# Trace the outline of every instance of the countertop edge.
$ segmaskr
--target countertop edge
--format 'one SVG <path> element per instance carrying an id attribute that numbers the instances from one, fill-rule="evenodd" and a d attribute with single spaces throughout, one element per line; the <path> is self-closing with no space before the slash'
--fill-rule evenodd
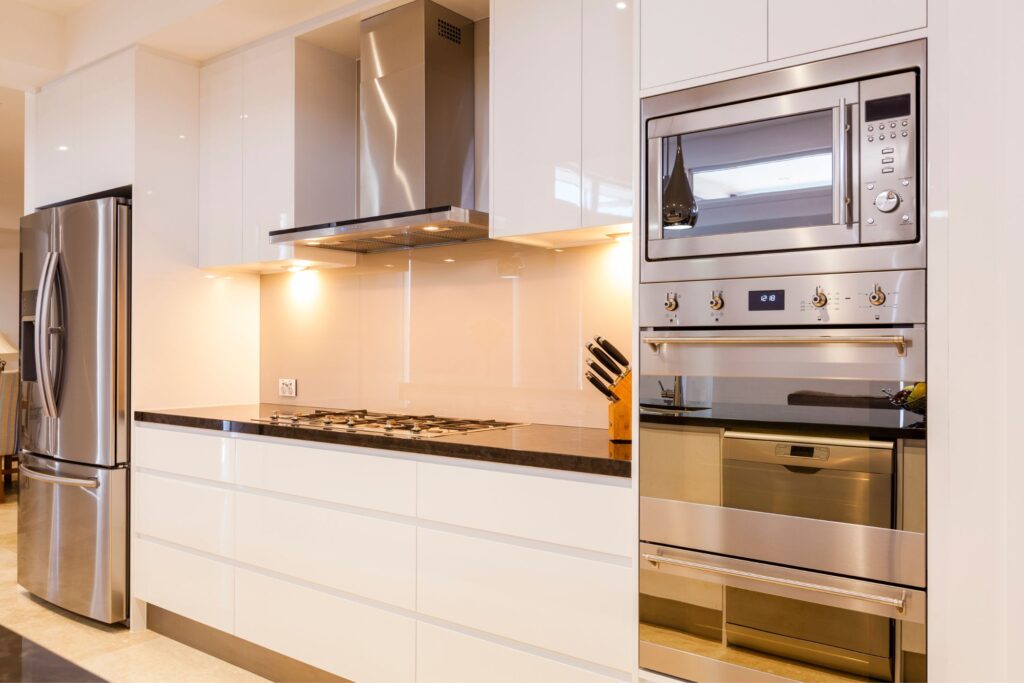
<path id="1" fill-rule="evenodd" d="M 522 466 L 554 470 L 627 478 L 632 474 L 631 461 L 562 453 L 445 442 L 423 439 L 406 439 L 368 434 L 348 434 L 341 432 L 325 432 L 285 426 L 207 417 L 175 415 L 170 413 L 138 410 L 133 413 L 136 422 L 287 439 L 317 443 L 367 448 Z"/>

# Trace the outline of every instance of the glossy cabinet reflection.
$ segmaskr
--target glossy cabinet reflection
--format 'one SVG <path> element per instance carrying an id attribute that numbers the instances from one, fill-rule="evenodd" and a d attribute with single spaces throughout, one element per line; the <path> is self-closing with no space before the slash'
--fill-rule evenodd
<path id="1" fill-rule="evenodd" d="M 610 0 L 565 0 L 553 3 L 542 0 L 491 0 L 492 154 L 492 237 L 510 237 L 630 222 L 632 210 L 632 3 Z"/>

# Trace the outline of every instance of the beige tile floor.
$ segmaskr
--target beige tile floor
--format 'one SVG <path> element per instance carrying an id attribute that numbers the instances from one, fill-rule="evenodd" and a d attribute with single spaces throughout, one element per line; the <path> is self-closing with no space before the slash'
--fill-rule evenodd
<path id="1" fill-rule="evenodd" d="M 0 504 L 0 624 L 33 641 L 101 677 L 113 682 L 214 681 L 265 681 L 263 678 L 150 631 L 133 633 L 124 627 L 106 626 L 71 614 L 30 595 L 17 584 L 17 508 L 14 491 L 8 491 L 7 502 Z"/>

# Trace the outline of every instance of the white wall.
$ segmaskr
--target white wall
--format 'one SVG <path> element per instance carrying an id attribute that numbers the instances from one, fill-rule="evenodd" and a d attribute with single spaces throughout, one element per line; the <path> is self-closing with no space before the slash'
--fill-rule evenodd
<path id="1" fill-rule="evenodd" d="M 1000 0 L 932 0 L 929 6 L 930 132 L 929 231 L 929 679 L 935 681 L 1024 681 L 1024 664 L 1019 651 L 1024 639 L 1024 499 L 1019 490 L 1024 472 L 1018 393 L 1024 379 L 1024 323 L 1014 274 L 1020 272 L 1024 245 L 1017 202 L 1024 182 L 1024 139 L 1019 132 L 1019 116 L 1024 100 L 1019 81 L 1024 67 L 1024 45 L 1017 34 L 1024 23 L 1024 5 Z"/>
<path id="2" fill-rule="evenodd" d="M 18 345 L 19 251 L 19 231 L 0 228 L 0 331 L 14 346 Z M 12 365 L 8 364 L 8 369 L 12 369 Z"/>

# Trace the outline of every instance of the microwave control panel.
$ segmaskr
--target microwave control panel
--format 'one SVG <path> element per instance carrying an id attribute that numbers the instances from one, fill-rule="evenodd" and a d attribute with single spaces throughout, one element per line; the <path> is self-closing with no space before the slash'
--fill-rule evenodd
<path id="1" fill-rule="evenodd" d="M 917 75 L 913 71 L 861 81 L 859 116 L 861 243 L 884 243 L 914 241 L 918 234 L 918 136 Z"/>
<path id="2" fill-rule="evenodd" d="M 925 270 L 907 270 L 700 281 L 645 283 L 640 285 L 640 326 L 644 328 L 744 327 L 920 324 L 925 322 Z"/>

